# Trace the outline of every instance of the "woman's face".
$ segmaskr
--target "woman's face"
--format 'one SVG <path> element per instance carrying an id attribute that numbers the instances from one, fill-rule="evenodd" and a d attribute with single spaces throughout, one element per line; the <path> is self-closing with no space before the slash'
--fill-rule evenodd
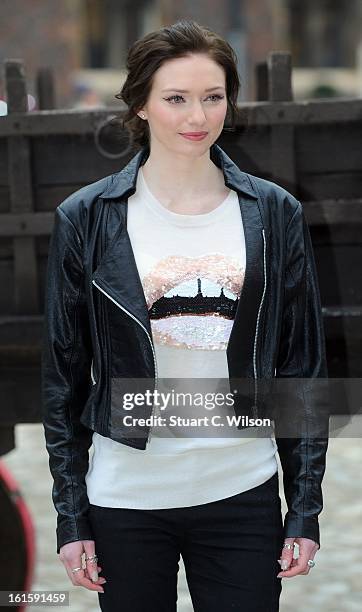
<path id="1" fill-rule="evenodd" d="M 223 68 L 205 54 L 194 54 L 189 56 L 180 58 L 174 58 L 163 63 L 159 69 L 155 72 L 151 91 L 146 105 L 138 112 L 138 116 L 142 117 L 142 111 L 146 116 L 150 131 L 151 145 L 156 142 L 175 154 L 200 156 L 215 142 L 222 131 L 227 110 L 226 85 L 225 73 Z M 207 132 L 206 138 L 200 140 L 190 140 L 180 134 Z"/>

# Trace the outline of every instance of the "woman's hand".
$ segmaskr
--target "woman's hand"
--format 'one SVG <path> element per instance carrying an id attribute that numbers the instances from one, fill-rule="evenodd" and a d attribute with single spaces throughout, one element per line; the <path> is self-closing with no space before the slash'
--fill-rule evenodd
<path id="1" fill-rule="evenodd" d="M 291 537 L 284 540 L 284 544 L 290 544 L 297 543 L 299 546 L 299 555 L 298 559 L 293 559 L 294 545 L 291 549 L 287 548 L 283 548 L 279 562 L 283 570 L 282 562 L 286 561 L 286 570 L 280 572 L 276 577 L 285 578 L 290 578 L 300 574 L 301 575 L 307 575 L 311 568 L 307 565 L 308 560 L 313 560 L 316 553 L 320 546 L 314 541 L 307 538 L 297 537 L 295 538 Z"/>
<path id="2" fill-rule="evenodd" d="M 97 559 L 87 559 L 87 557 L 91 557 L 95 555 L 95 544 L 93 540 L 84 540 L 67 543 L 59 549 L 60 558 L 72 583 L 76 586 L 82 586 L 92 591 L 104 592 L 102 585 L 107 581 L 102 577 L 98 577 L 98 573 L 103 569 L 97 563 Z M 82 556 L 85 552 L 86 567 L 75 572 L 71 570 L 77 568 L 82 568 Z"/>

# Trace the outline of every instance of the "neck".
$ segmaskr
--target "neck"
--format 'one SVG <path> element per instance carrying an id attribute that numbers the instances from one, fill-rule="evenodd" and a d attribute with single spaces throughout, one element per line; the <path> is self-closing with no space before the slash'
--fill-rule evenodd
<path id="1" fill-rule="evenodd" d="M 222 172 L 213 162 L 210 158 L 210 149 L 198 156 L 188 156 L 184 154 L 176 154 L 156 144 L 150 148 L 150 153 L 145 163 L 142 167 L 145 179 L 151 189 L 163 194 L 165 198 L 174 201 L 196 198 L 210 193 L 210 191 L 220 191 L 224 186 L 224 182 Z"/>

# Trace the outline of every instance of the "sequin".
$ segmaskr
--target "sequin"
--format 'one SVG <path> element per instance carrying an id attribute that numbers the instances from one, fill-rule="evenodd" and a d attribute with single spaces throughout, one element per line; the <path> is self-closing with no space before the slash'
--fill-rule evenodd
<path id="1" fill-rule="evenodd" d="M 169 256 L 159 261 L 156 265 L 142 280 L 150 317 L 153 336 L 155 343 L 180 348 L 218 350 L 226 349 L 244 279 L 245 270 L 241 266 L 236 258 L 218 253 L 213 253 L 197 257 Z"/>

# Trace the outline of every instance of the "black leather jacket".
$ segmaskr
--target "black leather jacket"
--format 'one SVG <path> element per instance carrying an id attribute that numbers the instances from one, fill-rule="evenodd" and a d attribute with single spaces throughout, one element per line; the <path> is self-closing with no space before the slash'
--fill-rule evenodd
<path id="1" fill-rule="evenodd" d="M 88 453 L 94 431 L 141 451 L 146 448 L 149 433 L 144 437 L 130 437 L 128 429 L 112 419 L 111 377 L 157 378 L 157 369 L 148 310 L 126 226 L 128 197 L 134 193 L 138 170 L 148 157 L 150 148 L 144 146 L 121 171 L 82 188 L 68 197 L 56 209 L 48 260 L 42 359 L 42 399 L 43 421 L 50 468 L 54 481 L 52 496 L 57 513 L 57 552 L 68 542 L 93 538 L 87 517 L 88 505 L 85 477 L 88 469 Z M 327 377 L 325 345 L 319 290 L 310 236 L 300 202 L 287 191 L 276 184 L 241 171 L 219 146 L 215 144 L 210 149 L 211 160 L 222 169 L 226 185 L 237 192 L 243 221 L 246 249 L 246 266 L 244 282 L 227 348 L 229 378 L 251 379 L 254 386 L 252 410 L 270 409 L 270 403 L 259 402 L 257 385 L 258 379 Z M 320 544 L 318 516 L 323 507 L 321 486 L 329 437 L 279 437 L 276 428 L 276 441 L 283 470 L 284 491 L 288 508 L 284 521 L 284 537 L 307 537 Z M 306 419 L 313 419 L 319 409 L 318 402 L 308 395 L 303 397 Z M 293 417 L 293 404 L 287 407 Z"/>

